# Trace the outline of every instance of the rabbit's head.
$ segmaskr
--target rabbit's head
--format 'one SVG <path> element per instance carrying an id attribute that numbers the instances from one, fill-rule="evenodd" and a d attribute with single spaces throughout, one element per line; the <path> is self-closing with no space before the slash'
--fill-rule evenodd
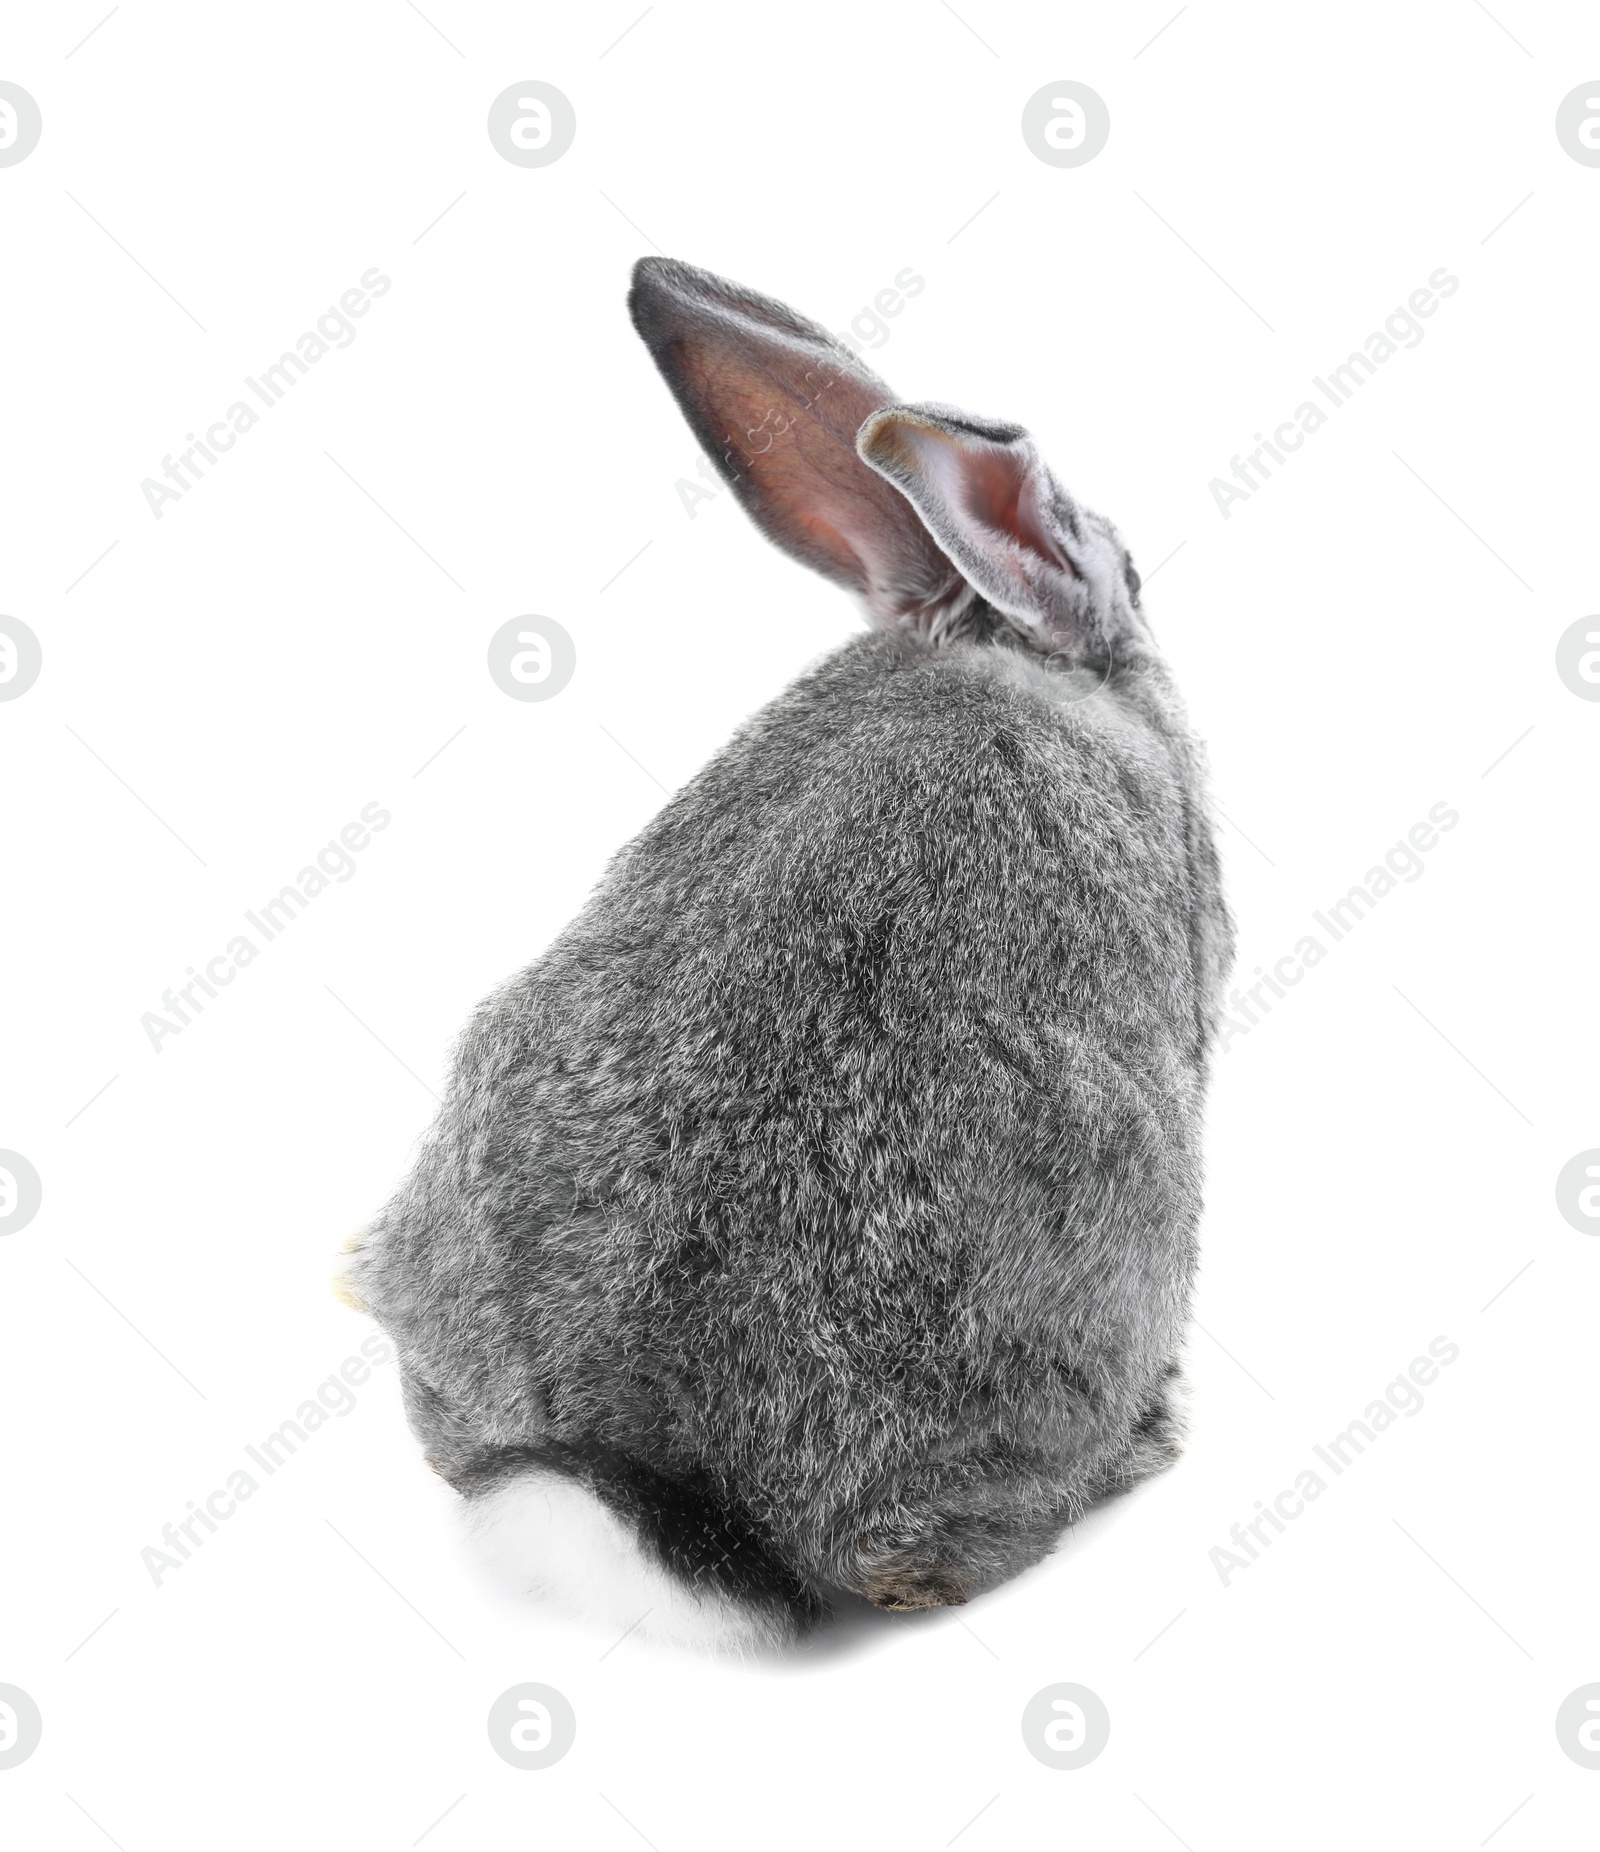
<path id="1" fill-rule="evenodd" d="M 827 331 L 775 301 L 675 260 L 652 257 L 637 263 L 629 306 L 635 324 L 701 443 L 757 523 L 776 543 L 859 596 L 876 625 L 916 631 L 934 642 L 997 618 L 1044 656 L 1102 663 L 1130 642 L 1149 643 L 1131 558 L 1110 523 L 1079 505 L 1056 481 L 1022 428 L 933 403 L 906 404 Z"/>

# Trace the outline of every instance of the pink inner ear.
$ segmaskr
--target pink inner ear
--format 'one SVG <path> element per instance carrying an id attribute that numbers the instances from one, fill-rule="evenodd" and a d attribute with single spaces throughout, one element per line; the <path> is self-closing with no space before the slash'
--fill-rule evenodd
<path id="1" fill-rule="evenodd" d="M 1076 571 L 1048 529 L 1040 504 L 1040 474 L 1030 456 L 1013 446 L 998 445 L 981 440 L 961 442 L 941 432 L 912 427 L 905 434 L 923 472 L 949 507 L 1070 575 Z"/>
<path id="2" fill-rule="evenodd" d="M 718 329 L 719 341 L 696 332 L 672 343 L 669 354 L 686 398 L 698 408 L 704 434 L 721 459 L 742 501 L 774 540 L 821 572 L 864 596 L 874 617 L 887 620 L 947 601 L 961 581 L 931 540 L 902 495 L 861 463 L 854 447 L 855 432 L 885 401 L 877 382 L 856 376 L 844 360 L 835 361 L 762 338 L 761 331 Z"/>

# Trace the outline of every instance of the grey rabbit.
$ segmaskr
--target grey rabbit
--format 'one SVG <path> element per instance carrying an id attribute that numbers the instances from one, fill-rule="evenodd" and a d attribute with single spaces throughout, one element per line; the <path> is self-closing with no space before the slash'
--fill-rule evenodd
<path id="1" fill-rule="evenodd" d="M 769 537 L 862 600 L 871 623 L 753 717 L 614 859 L 579 915 L 536 961 L 480 1004 L 460 1040 L 447 1097 L 408 1178 L 349 1256 L 343 1290 L 394 1338 L 412 1428 L 518 1586 L 655 1638 L 741 1652 L 796 1639 L 850 1593 L 890 1610 L 959 1604 L 1042 1558 L 1083 1510 L 1177 1457 L 1180 1366 L 1201 1204 L 1200 1119 L 1219 993 L 1233 954 L 1195 740 L 1143 617 L 1138 576 L 1115 530 L 1059 487 L 1022 429 L 931 403 L 903 404 L 834 337 L 781 304 L 686 264 L 651 256 L 634 269 L 630 315 L 700 442 Z"/>

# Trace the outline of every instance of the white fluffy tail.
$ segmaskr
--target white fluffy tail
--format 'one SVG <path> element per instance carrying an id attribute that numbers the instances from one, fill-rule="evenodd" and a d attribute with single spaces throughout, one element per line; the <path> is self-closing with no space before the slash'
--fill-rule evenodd
<path id="1" fill-rule="evenodd" d="M 749 1601 L 703 1574 L 692 1584 L 645 1544 L 635 1526 L 574 1477 L 547 1467 L 527 1465 L 503 1475 L 468 1498 L 469 1521 L 478 1550 L 496 1578 L 519 1594 L 535 1594 L 562 1610 L 615 1632 L 714 1653 L 754 1654 L 792 1639 L 795 1629 L 783 1606 Z"/>

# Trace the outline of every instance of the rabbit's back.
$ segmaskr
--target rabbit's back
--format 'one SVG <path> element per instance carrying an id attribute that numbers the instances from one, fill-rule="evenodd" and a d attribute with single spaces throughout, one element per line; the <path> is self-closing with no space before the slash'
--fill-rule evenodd
<path id="1" fill-rule="evenodd" d="M 1186 1301 L 1198 1204 L 1197 1117 L 1222 918 L 1186 733 L 1148 676 L 1074 705 L 1052 700 L 1048 670 L 1004 646 L 945 646 L 877 634 L 852 641 L 763 712 L 616 858 L 590 902 L 540 960 L 481 1006 L 463 1038 L 446 1108 L 361 1262 L 361 1293 L 399 1340 L 414 1417 L 445 1464 L 542 1438 L 651 1460 L 660 1472 L 709 1475 L 803 1573 L 837 1575 L 872 1526 L 1008 1476 L 1023 1507 L 1055 1516 L 1116 1478 L 1170 1370 Z"/>

